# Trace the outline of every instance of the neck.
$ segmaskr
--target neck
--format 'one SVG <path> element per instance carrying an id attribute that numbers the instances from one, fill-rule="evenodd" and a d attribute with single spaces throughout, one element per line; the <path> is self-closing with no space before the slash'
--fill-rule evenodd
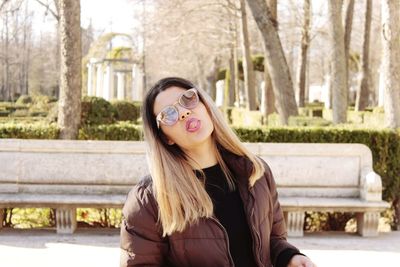
<path id="1" fill-rule="evenodd" d="M 201 169 L 209 167 L 214 165 L 218 163 L 216 154 L 216 150 L 215 146 L 210 138 L 207 142 L 200 145 L 192 148 L 189 150 L 185 151 L 195 162 L 194 166 L 192 166 L 196 169 L 201 168 Z"/>

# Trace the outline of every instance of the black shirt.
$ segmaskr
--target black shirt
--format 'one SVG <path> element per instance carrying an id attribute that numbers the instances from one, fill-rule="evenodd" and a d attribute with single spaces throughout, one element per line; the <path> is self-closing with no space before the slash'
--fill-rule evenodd
<path id="1" fill-rule="evenodd" d="M 226 178 L 219 164 L 203 169 L 206 177 L 205 184 L 205 188 L 213 203 L 214 209 L 214 214 L 225 229 L 228 235 L 229 243 L 229 250 L 235 265 L 235 267 L 252 267 L 256 265 L 252 248 L 252 239 L 245 213 L 242 200 L 236 187 L 234 191 L 230 191 Z"/>
<path id="2" fill-rule="evenodd" d="M 219 164 L 203 169 L 202 169 L 206 177 L 205 184 L 205 188 L 213 203 L 214 209 L 214 214 L 225 229 L 228 235 L 229 243 L 229 250 L 235 265 L 235 267 L 242 267 L 240 266 L 252 267 L 257 266 L 254 256 L 252 246 L 252 239 L 249 227 L 243 205 L 243 203 L 236 185 L 235 191 L 230 191 L 226 177 Z M 286 267 L 293 256 L 299 254 L 304 256 L 305 255 L 296 250 L 289 248 L 282 251 L 278 256 L 276 263 L 276 267 Z M 199 176 L 198 172 L 195 173 Z"/>

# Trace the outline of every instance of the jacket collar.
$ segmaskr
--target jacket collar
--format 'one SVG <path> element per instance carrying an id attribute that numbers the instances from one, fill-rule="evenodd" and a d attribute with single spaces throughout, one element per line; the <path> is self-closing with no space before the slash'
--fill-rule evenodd
<path id="1" fill-rule="evenodd" d="M 249 183 L 249 178 L 252 171 L 252 162 L 248 158 L 244 156 L 240 156 L 229 151 L 225 149 L 220 150 L 221 155 L 228 167 L 237 182 L 238 188 L 244 200 L 248 200 L 249 191 L 252 195 L 253 189 Z"/>

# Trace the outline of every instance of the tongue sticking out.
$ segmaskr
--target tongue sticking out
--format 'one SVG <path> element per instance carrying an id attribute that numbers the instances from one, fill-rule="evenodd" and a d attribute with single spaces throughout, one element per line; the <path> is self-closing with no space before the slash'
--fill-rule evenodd
<path id="1" fill-rule="evenodd" d="M 197 131 L 200 127 L 201 123 L 200 120 L 198 120 L 193 118 L 189 120 L 186 123 L 186 130 L 190 132 L 192 132 Z"/>

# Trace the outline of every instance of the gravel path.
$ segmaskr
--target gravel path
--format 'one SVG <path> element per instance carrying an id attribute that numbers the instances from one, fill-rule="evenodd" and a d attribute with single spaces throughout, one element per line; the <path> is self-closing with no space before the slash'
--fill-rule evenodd
<path id="1" fill-rule="evenodd" d="M 54 231 L 46 230 L 17 230 L 3 229 L 0 233 L 0 267 L 22 267 L 29 266 L 48 267 L 52 266 L 63 267 L 106 267 L 119 266 L 119 231 L 115 229 L 80 229 L 73 235 L 56 235 Z M 309 256 L 319 267 L 356 266 L 370 267 L 374 266 L 400 266 L 400 232 L 380 233 L 379 237 L 365 238 L 352 234 L 332 233 L 309 234 L 302 238 L 289 238 L 290 242 L 300 248 L 302 252 Z"/>

